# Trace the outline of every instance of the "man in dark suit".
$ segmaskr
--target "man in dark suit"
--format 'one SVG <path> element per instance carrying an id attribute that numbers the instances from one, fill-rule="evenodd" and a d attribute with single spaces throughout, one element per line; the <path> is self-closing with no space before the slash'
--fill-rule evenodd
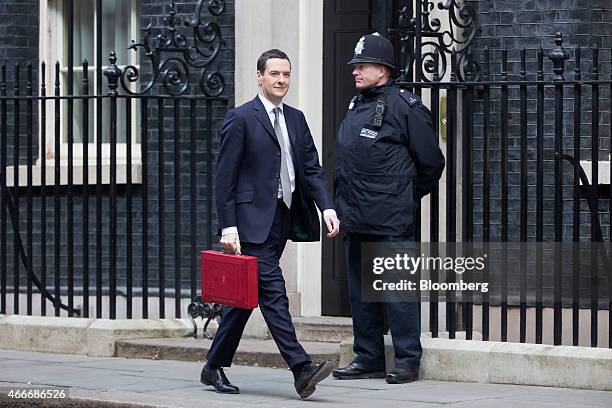
<path id="1" fill-rule="evenodd" d="M 303 113 L 281 102 L 290 85 L 291 65 L 286 53 L 273 49 L 263 53 L 257 61 L 257 78 L 259 93 L 254 99 L 230 111 L 226 116 L 221 132 L 221 145 L 216 166 L 216 200 L 222 246 L 227 250 L 258 257 L 258 274 L 259 308 L 284 359 L 293 372 L 296 390 L 302 399 L 314 393 L 316 384 L 328 376 L 333 369 L 330 361 L 313 364 L 297 339 L 288 308 L 285 284 L 279 264 L 287 239 L 295 241 L 314 241 L 319 239 L 320 228 L 314 202 L 323 213 L 329 237 L 335 237 L 339 231 L 339 224 L 328 189 L 324 172 L 319 163 L 318 154 Z M 207 361 L 201 373 L 201 381 L 221 393 L 238 393 L 240 389 L 229 382 L 222 368 L 230 366 L 251 310 L 232 307 L 224 308 L 222 321 L 207 356 Z"/>

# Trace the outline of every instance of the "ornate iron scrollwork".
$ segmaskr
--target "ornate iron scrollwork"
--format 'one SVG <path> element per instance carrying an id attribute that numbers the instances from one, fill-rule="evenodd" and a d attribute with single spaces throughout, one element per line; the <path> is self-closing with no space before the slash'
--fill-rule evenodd
<path id="1" fill-rule="evenodd" d="M 434 7 L 434 0 L 417 0 L 417 7 L 421 7 L 413 16 L 409 14 L 413 11 L 404 6 L 399 12 L 397 28 L 393 28 L 389 30 L 391 34 L 398 37 L 400 45 L 401 80 L 409 80 L 418 76 L 422 81 L 430 82 L 434 70 L 436 53 L 439 59 L 438 68 L 438 78 L 444 78 L 453 52 L 455 52 L 457 64 L 454 68 L 459 80 L 464 81 L 468 75 L 478 76 L 480 66 L 471 59 L 470 49 L 472 41 L 477 32 L 475 28 L 476 16 L 474 8 L 468 4 L 463 4 L 456 0 L 442 0 L 437 2 L 437 8 L 445 13 L 449 29 L 443 30 L 441 18 L 430 18 Z M 415 50 L 418 46 L 421 56 L 420 61 L 416 62 L 417 54 Z M 421 38 L 420 44 L 416 44 L 417 38 Z M 417 23 L 417 17 L 420 13 L 420 21 Z"/>
<path id="2" fill-rule="evenodd" d="M 136 67 L 130 64 L 122 70 L 120 78 L 122 89 L 130 95 L 143 95 L 149 93 L 155 85 L 161 85 L 169 95 L 183 95 L 190 87 L 192 76 L 192 69 L 199 70 L 198 86 L 206 96 L 218 96 L 222 94 L 225 84 L 223 76 L 217 71 L 208 72 L 208 68 L 218 55 L 221 46 L 224 42 L 219 25 L 212 21 L 206 21 L 203 11 L 206 2 L 208 12 L 215 17 L 221 15 L 225 8 L 225 2 L 221 0 L 199 0 L 193 17 L 184 21 L 184 25 L 193 32 L 191 44 L 185 35 L 179 33 L 176 26 L 181 24 L 181 19 L 177 16 L 175 0 L 171 0 L 169 15 L 164 20 L 165 27 L 162 32 L 154 37 L 151 23 L 144 29 L 145 37 L 137 44 L 134 40 L 128 48 L 136 52 L 143 50 L 146 57 L 150 60 L 152 67 L 152 77 L 150 81 L 142 86 L 140 91 L 131 90 L 131 84 L 136 83 L 141 79 L 141 71 Z"/>
<path id="3" fill-rule="evenodd" d="M 200 317 L 202 320 L 206 319 L 203 329 L 203 338 L 209 339 L 213 340 L 214 336 L 207 331 L 210 321 L 215 320 L 217 324 L 220 324 L 223 309 L 222 305 L 207 302 L 203 302 L 201 298 L 196 298 L 188 307 L 188 316 L 192 324 L 194 329 L 192 337 L 197 339 L 197 325 L 194 318 Z"/>

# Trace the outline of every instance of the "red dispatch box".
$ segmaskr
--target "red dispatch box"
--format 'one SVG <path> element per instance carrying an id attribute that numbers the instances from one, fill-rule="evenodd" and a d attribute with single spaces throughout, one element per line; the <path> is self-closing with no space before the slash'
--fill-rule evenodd
<path id="1" fill-rule="evenodd" d="M 258 306 L 258 270 L 257 257 L 245 255 L 235 255 L 213 250 L 206 250 L 201 252 L 202 283 L 202 299 L 208 302 L 248 309 L 252 309 Z"/>

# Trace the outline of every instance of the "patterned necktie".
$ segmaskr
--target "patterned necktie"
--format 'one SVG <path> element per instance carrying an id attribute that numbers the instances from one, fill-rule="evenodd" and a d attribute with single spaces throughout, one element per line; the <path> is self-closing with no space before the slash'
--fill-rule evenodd
<path id="1" fill-rule="evenodd" d="M 280 176 L 281 188 L 284 202 L 288 208 L 290 208 L 292 199 L 291 187 L 286 155 L 287 155 L 285 140 L 283 136 L 280 124 L 279 117 L 280 108 L 276 107 L 274 110 L 275 119 L 274 124 L 274 130 L 280 146 L 281 158 L 281 165 Z"/>

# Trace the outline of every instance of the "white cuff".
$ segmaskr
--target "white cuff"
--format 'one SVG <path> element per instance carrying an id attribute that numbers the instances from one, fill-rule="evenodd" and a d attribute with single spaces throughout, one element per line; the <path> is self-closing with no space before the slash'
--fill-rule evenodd
<path id="1" fill-rule="evenodd" d="M 222 228 L 222 232 L 221 235 L 224 236 L 228 234 L 238 234 L 238 231 L 236 226 L 234 226 L 230 227 Z"/>
<path id="2" fill-rule="evenodd" d="M 324 217 L 330 215 L 337 216 L 335 209 L 327 209 L 323 211 L 323 215 Z"/>

